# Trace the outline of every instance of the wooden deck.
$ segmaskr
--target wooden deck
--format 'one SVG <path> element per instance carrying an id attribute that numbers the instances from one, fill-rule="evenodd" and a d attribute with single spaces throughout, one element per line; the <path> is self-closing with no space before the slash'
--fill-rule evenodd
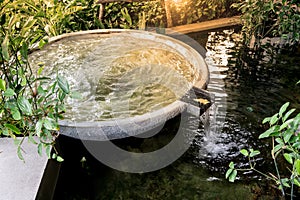
<path id="1" fill-rule="evenodd" d="M 198 23 L 191 24 L 178 26 L 170 28 L 167 28 L 166 31 L 167 34 L 170 34 L 178 32 L 182 34 L 185 34 L 195 32 L 206 31 L 230 26 L 239 25 L 241 24 L 241 21 L 240 16 L 233 16 L 235 17 L 217 19 Z"/>

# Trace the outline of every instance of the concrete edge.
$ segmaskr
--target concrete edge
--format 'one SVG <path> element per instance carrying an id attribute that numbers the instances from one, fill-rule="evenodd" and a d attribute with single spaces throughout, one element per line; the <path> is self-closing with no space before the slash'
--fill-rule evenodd
<path id="1" fill-rule="evenodd" d="M 11 138 L 0 138 L 0 190 L 0 195 L 1 199 L 18 200 L 30 200 L 35 199 L 48 161 L 48 157 L 44 153 L 41 157 L 37 151 L 37 146 L 29 142 L 26 137 L 22 145 L 23 152 L 24 162 L 18 158 L 17 153 L 17 147 L 14 143 L 14 140 Z"/>

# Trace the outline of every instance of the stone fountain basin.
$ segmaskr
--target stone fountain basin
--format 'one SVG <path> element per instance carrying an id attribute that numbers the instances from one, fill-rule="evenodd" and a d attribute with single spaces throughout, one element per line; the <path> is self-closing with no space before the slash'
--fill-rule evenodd
<path id="1" fill-rule="evenodd" d="M 113 118 L 112 120 L 100 121 L 83 121 L 77 122 L 69 120 L 63 120 L 59 121 L 60 129 L 60 134 L 83 140 L 89 140 L 104 141 L 129 137 L 138 135 L 144 133 L 162 125 L 168 120 L 194 107 L 188 101 L 180 99 L 182 100 L 177 100 L 170 104 L 160 109 L 140 115 L 138 115 L 126 118 Z M 197 73 L 197 78 L 193 83 L 193 85 L 187 93 L 193 93 L 191 98 L 195 98 L 194 91 L 200 91 L 207 86 L 209 78 L 208 68 L 202 56 L 193 48 L 183 42 L 165 35 L 145 31 L 137 30 L 109 29 L 97 30 L 85 31 L 70 33 L 51 38 L 48 45 L 66 38 L 71 39 L 75 37 L 83 35 L 85 36 L 93 34 L 113 35 L 117 33 L 129 36 L 132 40 L 141 39 L 150 40 L 161 43 L 174 49 L 193 65 Z"/>

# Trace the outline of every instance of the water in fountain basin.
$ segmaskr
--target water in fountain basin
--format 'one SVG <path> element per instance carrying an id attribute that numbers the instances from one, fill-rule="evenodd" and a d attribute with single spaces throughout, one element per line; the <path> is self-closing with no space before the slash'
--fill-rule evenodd
<path id="1" fill-rule="evenodd" d="M 96 121 L 109 120 L 113 118 L 123 118 L 142 114 L 162 108 L 183 96 L 197 78 L 198 74 L 194 67 L 179 53 L 174 49 L 167 45 L 150 40 L 145 39 L 141 40 L 137 39 L 133 39 L 128 36 L 114 33 L 116 34 L 104 34 L 70 37 L 52 43 L 46 46 L 41 50 L 33 52 L 30 57 L 31 61 L 33 67 L 41 63 L 45 64 L 44 75 L 54 77 L 57 72 L 67 78 L 71 86 L 72 90 L 81 93 L 82 99 L 78 100 L 70 99 L 67 102 L 67 112 L 64 118 L 79 121 Z"/>

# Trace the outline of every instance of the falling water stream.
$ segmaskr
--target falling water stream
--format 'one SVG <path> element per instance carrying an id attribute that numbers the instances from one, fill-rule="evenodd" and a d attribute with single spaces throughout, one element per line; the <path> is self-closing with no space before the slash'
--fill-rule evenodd
<path id="1" fill-rule="evenodd" d="M 268 182 L 263 181 L 262 177 L 252 173 L 242 176 L 239 182 L 233 184 L 224 179 L 225 172 L 230 161 L 234 160 L 240 167 L 247 166 L 247 162 L 239 153 L 240 148 L 253 148 L 258 149 L 263 153 L 257 159 L 258 167 L 265 171 L 272 170 L 269 154 L 269 142 L 265 140 L 259 140 L 258 136 L 267 128 L 262 126 L 261 121 L 276 112 L 283 103 L 290 101 L 292 106 L 299 109 L 300 99 L 300 87 L 295 85 L 300 77 L 300 58 L 299 53 L 295 55 L 280 53 L 272 48 L 268 48 L 269 53 L 263 52 L 252 52 L 244 49 L 240 43 L 241 39 L 239 28 L 229 29 L 190 34 L 189 36 L 193 38 L 207 49 L 206 59 L 210 72 L 210 81 L 207 90 L 214 95 L 214 104 L 207 113 L 209 121 L 199 126 L 199 130 L 195 130 L 196 137 L 189 150 L 179 159 L 171 165 L 158 171 L 144 174 L 131 174 L 110 169 L 98 163 L 84 153 L 80 154 L 76 162 L 65 162 L 62 171 L 56 190 L 55 199 L 204 199 L 229 199 L 274 199 L 276 195 Z M 165 133 L 153 139 L 133 142 L 135 145 L 128 144 L 122 145 L 133 151 L 139 151 L 144 148 L 156 148 L 169 142 L 177 123 L 175 119 L 170 122 L 172 128 L 166 128 Z"/>

